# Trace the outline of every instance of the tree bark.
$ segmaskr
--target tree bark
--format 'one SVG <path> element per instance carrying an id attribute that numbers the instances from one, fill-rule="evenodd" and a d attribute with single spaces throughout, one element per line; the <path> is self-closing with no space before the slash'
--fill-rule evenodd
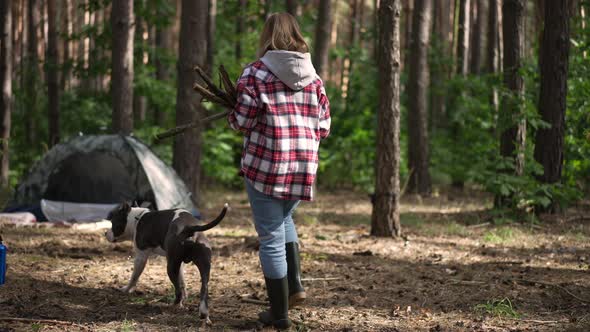
<path id="1" fill-rule="evenodd" d="M 26 141 L 28 146 L 37 146 L 37 116 L 39 112 L 37 102 L 37 83 L 40 78 L 38 63 L 38 45 L 37 30 L 39 26 L 40 19 L 39 4 L 36 0 L 28 0 L 27 20 L 28 26 L 27 30 L 28 34 L 27 55 L 25 79 L 25 87 L 26 91 L 25 108 L 26 119 L 25 123 Z"/>
<path id="2" fill-rule="evenodd" d="M 452 72 L 452 66 L 446 66 L 446 61 L 436 66 L 430 68 L 432 77 L 431 90 L 432 101 L 431 106 L 430 128 L 433 133 L 437 128 L 444 127 L 446 108 L 446 94 L 445 90 L 446 84 Z M 453 7 L 454 1 L 434 1 L 434 18 L 433 29 L 434 39 L 440 47 L 440 51 L 445 59 L 450 59 L 452 56 L 453 42 L 452 37 Z"/>
<path id="3" fill-rule="evenodd" d="M 408 121 L 408 167 L 411 170 L 408 191 L 428 196 L 431 192 L 431 180 L 429 170 L 428 111 L 429 74 L 428 53 L 429 48 L 432 17 L 432 0 L 416 0 L 414 14 L 412 19 L 413 25 L 412 29 L 413 35 L 410 45 L 410 54 L 408 92 L 409 96 Z"/>
<path id="4" fill-rule="evenodd" d="M 112 128 L 114 133 L 125 135 L 131 134 L 133 130 L 133 80 L 134 74 L 133 63 L 134 51 L 133 53 L 135 23 L 134 23 L 133 0 L 113 0 L 111 16 L 111 23 L 113 40 L 112 51 L 112 100 L 113 104 L 112 121 Z"/>
<path id="5" fill-rule="evenodd" d="M 486 72 L 493 75 L 499 72 L 500 65 L 499 42 L 500 23 L 499 18 L 499 0 L 489 0 L 488 5 L 488 19 L 487 42 L 486 49 L 487 57 Z M 490 95 L 490 101 L 493 109 L 496 113 L 498 110 L 499 98 L 497 89 L 493 88 Z"/>
<path id="6" fill-rule="evenodd" d="M 318 17 L 316 25 L 314 56 L 313 62 L 318 73 L 323 79 L 327 79 L 328 62 L 329 48 L 332 25 L 331 0 L 320 0 Z"/>
<path id="7" fill-rule="evenodd" d="M 459 11 L 458 24 L 457 49 L 456 53 L 457 57 L 457 63 L 456 74 L 463 76 L 467 75 L 468 71 L 469 47 L 470 25 L 469 26 L 470 18 L 470 0 L 459 0 Z"/>
<path id="8" fill-rule="evenodd" d="M 62 70 L 60 82 L 60 88 L 63 92 L 68 86 L 69 79 L 70 73 L 70 59 L 71 55 L 70 48 L 70 43 L 69 39 L 71 35 L 71 4 L 69 0 L 63 0 L 63 17 L 64 21 L 61 31 L 63 35 L 62 44 L 63 51 L 62 62 Z"/>
<path id="9" fill-rule="evenodd" d="M 145 31 L 144 20 L 140 19 L 139 17 L 135 17 L 135 30 L 134 35 L 136 46 L 134 46 L 134 57 L 136 57 L 134 61 L 134 65 L 144 66 L 145 42 L 143 37 Z M 145 121 L 147 104 L 147 100 L 145 96 L 139 94 L 134 91 L 133 96 L 133 106 L 134 124 L 140 124 Z M 145 2 L 141 0 L 141 5 L 145 7 Z"/>
<path id="10" fill-rule="evenodd" d="M 298 0 L 286 0 L 285 3 L 287 12 L 295 17 L 297 17 L 299 13 L 299 7 Z"/>
<path id="11" fill-rule="evenodd" d="M 399 216 L 399 201 L 400 191 L 399 184 L 400 150 L 399 138 L 400 130 L 400 28 L 401 0 L 381 0 L 379 11 L 379 19 L 380 43 L 378 61 L 380 94 L 379 103 L 377 137 L 375 194 L 371 222 L 371 235 L 380 236 L 401 236 L 401 226 Z"/>
<path id="12" fill-rule="evenodd" d="M 403 32 L 401 35 L 401 52 L 403 61 L 400 63 L 402 71 L 404 70 L 404 66 L 409 63 L 408 58 L 409 54 L 408 50 L 409 50 L 410 41 L 412 37 L 412 20 L 413 16 L 412 14 L 414 6 L 414 0 L 404 0 L 403 9 L 403 14 L 401 18 L 403 23 Z"/>
<path id="13" fill-rule="evenodd" d="M 178 66 L 178 85 L 176 111 L 176 126 L 182 125 L 196 121 L 204 116 L 204 109 L 199 103 L 198 94 L 193 91 L 192 86 L 198 79 L 194 69 L 194 65 L 205 66 L 207 53 L 206 46 L 207 30 L 206 25 L 208 0 L 182 0 L 180 36 Z M 192 195 L 193 201 L 197 202 L 199 193 L 201 162 L 202 134 L 201 129 L 196 128 L 176 137 L 174 143 L 173 164 L 180 177 L 184 180 Z"/>
<path id="14" fill-rule="evenodd" d="M 542 120 L 550 124 L 550 128 L 538 129 L 536 133 L 534 159 L 543 166 L 544 172 L 540 179 L 546 183 L 555 183 L 560 181 L 564 156 L 563 146 L 564 142 L 565 120 L 567 89 L 568 62 L 570 42 L 570 17 L 566 0 L 558 1 L 545 1 L 545 18 L 541 48 L 540 77 L 540 87 L 539 110 Z"/>
<path id="15" fill-rule="evenodd" d="M 500 152 L 502 157 L 514 158 L 515 164 L 515 171 L 517 175 L 521 175 L 524 167 L 524 151 L 526 140 L 526 123 L 523 117 L 524 79 L 521 73 L 520 73 L 524 56 L 525 28 L 524 24 L 525 16 L 525 0 L 503 0 L 502 11 L 504 20 L 503 24 L 504 48 L 504 85 L 513 94 L 505 94 L 502 100 L 502 106 L 500 114 L 500 127 L 507 128 L 501 132 L 500 147 Z"/>
<path id="16" fill-rule="evenodd" d="M 214 62 L 215 40 L 216 26 L 217 4 L 217 0 L 209 0 L 209 11 L 207 25 L 207 72 L 210 77 L 212 77 Z"/>
<path id="17" fill-rule="evenodd" d="M 242 37 L 245 31 L 245 23 L 247 12 L 247 0 L 238 0 L 238 16 L 236 22 L 236 35 L 237 37 L 235 43 L 235 56 L 238 63 L 242 57 Z"/>
<path id="18" fill-rule="evenodd" d="M 170 69 L 165 60 L 166 54 L 172 49 L 171 32 L 171 27 L 158 25 L 156 28 L 156 49 L 155 54 L 156 76 L 157 80 L 161 82 L 166 82 L 170 80 Z M 158 106 L 154 106 L 154 119 L 157 126 L 165 126 L 167 115 L 164 109 L 163 109 Z M 165 13 L 159 12 L 158 15 L 162 15 Z"/>
<path id="19" fill-rule="evenodd" d="M 11 125 L 12 103 L 12 51 L 13 47 L 12 32 L 12 1 L 0 1 L 0 83 L 1 87 L 0 102 L 0 186 L 4 188 L 9 185 L 9 165 L 10 149 L 9 149 Z"/>
<path id="20" fill-rule="evenodd" d="M 56 22 L 57 15 L 56 0 L 47 0 L 48 10 L 48 36 L 47 59 L 47 65 L 48 103 L 48 117 L 49 129 L 48 146 L 51 147 L 59 142 L 60 138 L 60 128 L 59 121 L 60 117 L 59 106 L 59 80 L 58 73 L 59 67 L 58 52 L 57 48 L 58 40 Z"/>
<path id="21" fill-rule="evenodd" d="M 476 11 L 475 23 L 473 28 L 471 46 L 471 50 L 470 71 L 472 74 L 479 75 L 481 72 L 483 60 L 482 51 L 484 43 L 484 39 L 486 35 L 487 21 L 488 14 L 487 16 L 488 7 L 486 1 L 488 0 L 477 0 L 475 3 L 477 4 L 475 13 Z"/>

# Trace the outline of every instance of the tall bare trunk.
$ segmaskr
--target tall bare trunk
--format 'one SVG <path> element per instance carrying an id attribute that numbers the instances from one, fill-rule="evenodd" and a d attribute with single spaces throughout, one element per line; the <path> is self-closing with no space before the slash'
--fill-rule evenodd
<path id="1" fill-rule="evenodd" d="M 488 15 L 487 16 L 488 6 L 485 0 L 476 0 L 473 4 L 477 4 L 475 12 L 476 14 L 474 25 L 472 33 L 471 48 L 470 71 L 473 74 L 477 75 L 481 73 L 482 65 L 483 62 L 482 51 L 484 43 L 484 39 L 486 36 L 487 21 Z"/>
<path id="2" fill-rule="evenodd" d="M 431 66 L 432 85 L 431 92 L 432 99 L 431 106 L 430 129 L 434 132 L 438 128 L 444 126 L 441 124 L 445 123 L 446 103 L 446 98 L 445 87 L 452 71 L 452 66 L 447 66 L 445 61 L 439 63 L 436 67 Z M 453 42 L 452 38 L 453 8 L 454 1 L 434 1 L 434 12 L 433 35 L 434 40 L 439 47 L 444 59 L 450 59 L 452 55 Z"/>
<path id="3" fill-rule="evenodd" d="M 129 135 L 133 130 L 133 82 L 134 72 L 133 65 L 134 51 L 133 53 L 135 23 L 134 21 L 133 0 L 114 0 L 112 5 L 111 20 L 112 33 L 113 37 L 112 54 L 112 100 L 113 104 L 112 121 L 112 128 L 114 133 Z"/>
<path id="4" fill-rule="evenodd" d="M 402 29 L 403 33 L 401 35 L 401 53 L 402 57 L 401 68 L 403 70 L 405 65 L 408 63 L 410 41 L 412 36 L 412 20 L 413 16 L 414 0 L 403 0 L 403 14 L 401 17 L 403 24 Z"/>
<path id="5" fill-rule="evenodd" d="M 214 63 L 215 39 L 216 27 L 217 3 L 217 0 L 209 0 L 209 11 L 207 25 L 207 66 L 208 73 L 211 77 L 212 75 Z"/>
<path id="6" fill-rule="evenodd" d="M 27 145 L 32 147 L 37 146 L 37 123 L 36 119 L 39 113 L 37 95 L 37 83 L 40 78 L 38 63 L 38 40 L 37 31 L 40 21 L 39 17 L 40 13 L 39 3 L 35 0 L 29 0 L 27 13 L 28 19 L 27 18 L 28 27 L 27 59 L 25 69 L 25 87 L 26 91 L 25 106 L 26 121 L 25 122 L 25 132 Z"/>
<path id="7" fill-rule="evenodd" d="M 13 43 L 12 36 L 12 1 L 0 1 L 0 85 L 1 89 L 0 100 L 0 186 L 5 187 L 9 185 L 9 163 L 10 151 L 9 147 L 11 126 L 12 102 L 12 47 Z"/>
<path id="8" fill-rule="evenodd" d="M 59 68 L 58 49 L 57 50 L 58 42 L 57 29 L 56 25 L 57 11 L 56 0 L 47 0 L 48 10 L 48 32 L 47 65 L 48 103 L 48 113 L 49 131 L 48 144 L 50 147 L 58 143 L 60 139 L 60 128 L 59 121 L 60 117 L 59 106 L 59 81 L 58 72 Z"/>
<path id="9" fill-rule="evenodd" d="M 207 53 L 206 47 L 207 31 L 206 25 L 208 12 L 208 0 L 182 0 L 180 36 L 178 66 L 178 83 L 176 111 L 176 125 L 183 125 L 197 120 L 203 116 L 205 110 L 199 103 L 198 94 L 193 91 L 192 86 L 198 79 L 193 69 L 195 65 L 205 66 Z M 201 162 L 202 134 L 201 129 L 195 128 L 182 135 L 177 136 L 174 141 L 173 162 L 174 167 L 191 192 L 194 201 L 198 201 L 199 193 Z"/>
<path id="10" fill-rule="evenodd" d="M 245 31 L 245 23 L 247 12 L 247 4 L 248 4 L 247 0 L 238 0 L 238 16 L 236 22 L 236 35 L 237 37 L 235 43 L 235 56 L 238 63 L 242 57 L 242 38 Z"/>
<path id="11" fill-rule="evenodd" d="M 155 54 L 156 76 L 157 80 L 161 82 L 166 82 L 170 80 L 170 69 L 164 58 L 172 48 L 171 33 L 171 27 L 157 26 L 156 29 L 156 49 Z M 167 116 L 164 110 L 157 105 L 154 109 L 154 117 L 156 125 L 161 126 L 165 124 Z M 164 14 L 158 11 L 157 15 L 162 15 Z"/>
<path id="12" fill-rule="evenodd" d="M 375 193 L 371 223 L 371 235 L 380 236 L 401 236 L 401 228 L 399 216 L 399 198 L 400 193 L 399 182 L 400 154 L 399 136 L 400 132 L 400 28 L 401 0 L 381 0 L 379 11 L 379 19 L 380 43 L 378 60 L 379 70 L 379 83 L 380 91 L 378 117 L 376 163 L 376 174 Z"/>
<path id="13" fill-rule="evenodd" d="M 501 29 L 499 18 L 499 0 L 488 0 L 488 18 L 487 43 L 486 48 L 487 58 L 486 71 L 490 74 L 495 74 L 499 72 L 500 66 L 500 57 L 499 50 L 500 36 L 499 36 Z M 499 98 L 497 89 L 493 88 L 490 95 L 490 101 L 493 109 L 496 113 L 498 110 Z"/>
<path id="14" fill-rule="evenodd" d="M 469 47 L 470 25 L 469 26 L 470 18 L 470 0 L 459 0 L 459 11 L 458 24 L 457 49 L 456 53 L 457 57 L 457 64 L 456 73 L 463 76 L 467 75 L 468 71 Z"/>
<path id="15" fill-rule="evenodd" d="M 526 140 L 526 123 L 523 118 L 524 79 L 521 73 L 522 63 L 524 58 L 525 32 L 524 28 L 525 12 L 525 0 L 503 0 L 502 11 L 503 15 L 504 57 L 504 84 L 507 89 L 512 92 L 512 95 L 505 95 L 502 99 L 502 106 L 500 114 L 500 125 L 504 128 L 508 128 L 501 133 L 500 148 L 501 155 L 505 157 L 514 158 L 515 162 L 515 170 L 518 175 L 522 174 L 524 166 L 524 151 Z"/>
<path id="16" fill-rule="evenodd" d="M 539 129 L 536 134 L 534 157 L 543 166 L 544 172 L 540 179 L 546 183 L 560 182 L 564 155 L 563 147 L 564 143 L 565 119 L 567 88 L 568 60 L 570 43 L 570 15 L 568 11 L 567 1 L 545 1 L 545 18 L 541 49 L 540 76 L 540 96 L 538 108 L 543 120 L 552 126 L 548 128 Z"/>
<path id="17" fill-rule="evenodd" d="M 137 58 L 134 61 L 134 65 L 138 65 L 142 67 L 146 65 L 144 62 L 145 45 L 144 36 L 145 28 L 144 23 L 146 22 L 139 17 L 135 17 L 135 41 L 138 45 L 134 47 L 135 55 L 133 56 Z M 134 92 L 133 95 L 133 104 L 134 124 L 139 125 L 145 121 L 147 104 L 147 100 L 145 96 L 139 94 Z M 145 6 L 145 2 L 142 1 L 142 6 Z"/>
<path id="18" fill-rule="evenodd" d="M 61 91 L 64 91 L 68 85 L 69 78 L 70 72 L 69 63 L 71 54 L 70 49 L 70 44 L 69 40 L 71 33 L 71 9 L 71 4 L 69 0 L 64 0 L 62 4 L 62 8 L 63 24 L 61 30 L 62 36 L 62 47 L 63 51 L 62 56 L 62 69 L 60 83 L 60 87 Z"/>
<path id="19" fill-rule="evenodd" d="M 328 62 L 329 48 L 332 25 L 331 0 L 320 0 L 318 18 L 316 25 L 315 39 L 314 56 L 313 62 L 318 73 L 323 79 L 327 79 Z"/>
<path id="20" fill-rule="evenodd" d="M 408 166 L 411 171 L 409 185 L 409 191 L 428 196 L 431 192 L 431 180 L 429 170 L 428 112 L 429 72 L 428 55 L 432 17 L 432 0 L 416 0 L 414 14 L 412 19 L 413 25 L 412 29 L 413 35 L 410 46 L 411 58 L 410 56 L 408 91 L 409 97 L 408 120 Z"/>
<path id="21" fill-rule="evenodd" d="M 298 0 L 285 0 L 286 10 L 287 12 L 296 17 L 299 15 L 299 7 Z"/>

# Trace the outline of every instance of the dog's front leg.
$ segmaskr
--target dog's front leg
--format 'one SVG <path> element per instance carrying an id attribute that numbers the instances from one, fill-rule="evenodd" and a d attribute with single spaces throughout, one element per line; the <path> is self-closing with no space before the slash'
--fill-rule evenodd
<path id="1" fill-rule="evenodd" d="M 122 291 L 128 293 L 133 292 L 137 283 L 139 278 L 144 270 L 151 252 L 147 250 L 137 250 L 134 260 L 134 265 L 132 275 L 129 281 L 128 285 L 120 289 Z"/>

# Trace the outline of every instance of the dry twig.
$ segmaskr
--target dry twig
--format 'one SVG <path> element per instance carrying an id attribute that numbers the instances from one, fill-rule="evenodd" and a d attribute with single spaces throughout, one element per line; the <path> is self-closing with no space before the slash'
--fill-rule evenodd
<path id="1" fill-rule="evenodd" d="M 205 86 L 195 82 L 192 88 L 204 98 L 200 101 L 209 101 L 226 108 L 233 109 L 237 102 L 237 89 L 229 78 L 228 74 L 224 67 L 220 65 L 219 70 L 223 89 L 218 87 L 208 75 L 198 66 L 194 68 L 205 84 Z M 228 115 L 230 111 L 225 111 L 193 122 L 188 124 L 176 127 L 156 135 L 155 138 L 157 141 L 177 135 L 189 129 L 199 127 L 207 123 L 224 117 Z"/>
<path id="2" fill-rule="evenodd" d="M 10 322 L 31 323 L 38 323 L 58 325 L 66 325 L 75 326 L 84 329 L 88 330 L 89 328 L 85 326 L 71 322 L 67 321 L 63 321 L 47 319 L 39 319 L 27 318 L 5 317 L 0 317 L 0 321 Z"/>
<path id="3" fill-rule="evenodd" d="M 511 279 L 517 282 L 534 284 L 538 284 L 553 287 L 563 291 L 572 297 L 583 303 L 590 303 L 590 300 L 583 299 L 572 293 L 567 289 L 559 285 L 551 283 L 525 279 Z"/>

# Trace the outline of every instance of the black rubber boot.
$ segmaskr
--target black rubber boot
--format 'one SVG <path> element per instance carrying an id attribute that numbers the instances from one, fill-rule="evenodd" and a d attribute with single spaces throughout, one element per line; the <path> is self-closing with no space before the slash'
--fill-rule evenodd
<path id="1" fill-rule="evenodd" d="M 301 276 L 300 259 L 298 243 L 296 242 L 290 242 L 286 244 L 286 257 L 288 270 L 287 279 L 288 277 L 289 295 L 289 309 L 301 305 L 305 301 L 306 297 L 306 293 L 302 285 L 301 280 Z"/>
<path id="2" fill-rule="evenodd" d="M 278 329 L 287 329 L 291 326 L 291 322 L 288 317 L 288 284 L 287 277 L 280 279 L 273 279 L 265 278 L 266 286 L 270 304 L 270 310 L 259 313 L 259 321 L 265 325 L 271 325 Z"/>

